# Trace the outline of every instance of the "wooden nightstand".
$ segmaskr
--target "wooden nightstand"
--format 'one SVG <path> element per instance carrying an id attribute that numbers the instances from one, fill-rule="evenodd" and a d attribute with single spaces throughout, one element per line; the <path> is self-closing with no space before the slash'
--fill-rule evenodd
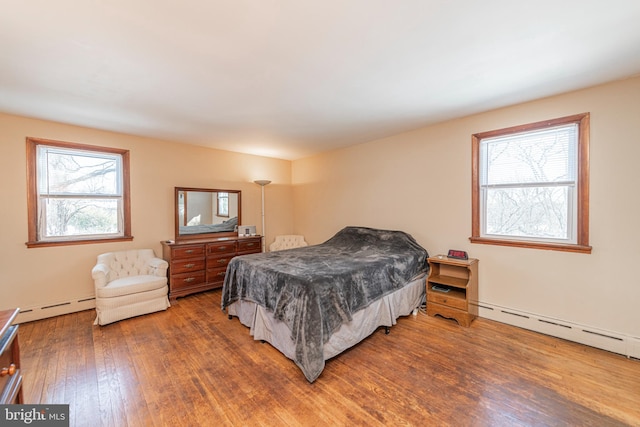
<path id="1" fill-rule="evenodd" d="M 428 258 L 430 270 L 426 285 L 427 303 L 427 314 L 431 316 L 439 315 L 446 318 L 454 319 L 462 326 L 469 327 L 471 323 L 478 315 L 478 260 L 473 258 L 466 260 L 453 259 L 443 255 Z"/>
<path id="2" fill-rule="evenodd" d="M 22 372 L 20 368 L 20 356 L 18 338 L 18 325 L 13 325 L 13 322 L 19 312 L 19 309 L 0 310 L 0 404 L 23 404 L 22 381 Z"/>

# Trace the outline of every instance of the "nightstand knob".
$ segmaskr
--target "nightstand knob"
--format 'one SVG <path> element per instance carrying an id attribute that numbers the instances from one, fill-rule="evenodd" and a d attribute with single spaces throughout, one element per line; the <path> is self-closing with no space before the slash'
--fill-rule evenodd
<path id="1" fill-rule="evenodd" d="M 11 376 L 12 375 L 16 372 L 16 365 L 12 363 L 8 368 L 5 367 L 0 370 L 0 377 L 3 377 L 7 375 Z"/>

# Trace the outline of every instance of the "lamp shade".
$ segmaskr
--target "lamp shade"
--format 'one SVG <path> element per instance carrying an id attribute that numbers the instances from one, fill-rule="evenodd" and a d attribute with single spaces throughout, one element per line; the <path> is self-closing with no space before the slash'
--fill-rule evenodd
<path id="1" fill-rule="evenodd" d="M 264 186 L 269 184 L 272 182 L 269 180 L 255 180 L 254 183 L 259 184 L 257 185 Z"/>

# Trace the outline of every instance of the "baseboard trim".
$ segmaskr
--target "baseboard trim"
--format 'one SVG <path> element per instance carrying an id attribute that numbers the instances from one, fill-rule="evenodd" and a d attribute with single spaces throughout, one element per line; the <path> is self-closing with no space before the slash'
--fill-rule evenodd
<path id="1" fill-rule="evenodd" d="M 515 326 L 598 348 L 624 355 L 630 358 L 640 359 L 640 338 L 566 321 L 542 316 L 482 302 L 477 304 L 480 317 Z M 15 320 L 16 323 L 23 323 L 95 308 L 95 296 L 89 296 L 70 301 L 63 301 L 40 306 L 29 307 L 21 309 Z"/>
<path id="2" fill-rule="evenodd" d="M 564 339 L 617 353 L 632 358 L 640 359 L 640 338 L 562 320 L 525 312 L 482 302 L 478 304 L 479 316 L 485 318 Z"/>
<path id="3" fill-rule="evenodd" d="M 57 316 L 96 308 L 95 307 L 95 296 L 89 296 L 67 301 L 62 301 L 51 303 L 41 306 L 34 306 L 20 309 L 15 321 L 17 323 L 23 323 Z"/>

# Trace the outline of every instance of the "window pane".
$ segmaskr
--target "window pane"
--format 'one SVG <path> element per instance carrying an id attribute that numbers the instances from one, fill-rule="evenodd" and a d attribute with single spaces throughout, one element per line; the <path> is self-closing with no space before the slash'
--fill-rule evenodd
<path id="1" fill-rule="evenodd" d="M 481 147 L 485 170 L 483 174 L 481 185 L 494 185 L 524 183 L 541 183 L 571 181 L 575 180 L 575 153 L 577 141 L 576 125 L 572 125 L 532 132 L 511 135 L 495 138 L 488 138 L 482 141 Z"/>
<path id="2" fill-rule="evenodd" d="M 502 188 L 498 189 L 490 188 L 486 190 L 486 234 L 516 237 L 559 239 L 565 240 L 570 238 L 568 231 L 569 188 L 564 186 L 554 187 Z"/>
<path id="3" fill-rule="evenodd" d="M 105 153 L 95 154 L 89 152 L 85 153 L 69 150 L 52 149 L 45 147 L 41 147 L 41 164 L 39 184 L 39 194 L 91 194 L 114 195 L 120 194 L 120 184 L 118 178 L 118 156 L 109 155 Z"/>
<path id="4" fill-rule="evenodd" d="M 218 192 L 218 215 L 221 216 L 227 216 L 229 215 L 228 210 L 228 193 L 224 192 L 220 192 L 219 194 Z"/>
<path id="5" fill-rule="evenodd" d="M 44 210 L 42 213 L 46 219 L 46 235 L 41 237 L 51 238 L 58 237 L 115 234 L 120 233 L 118 215 L 119 202 L 115 199 L 85 199 L 63 198 L 49 199 L 43 198 L 41 204 Z"/>

